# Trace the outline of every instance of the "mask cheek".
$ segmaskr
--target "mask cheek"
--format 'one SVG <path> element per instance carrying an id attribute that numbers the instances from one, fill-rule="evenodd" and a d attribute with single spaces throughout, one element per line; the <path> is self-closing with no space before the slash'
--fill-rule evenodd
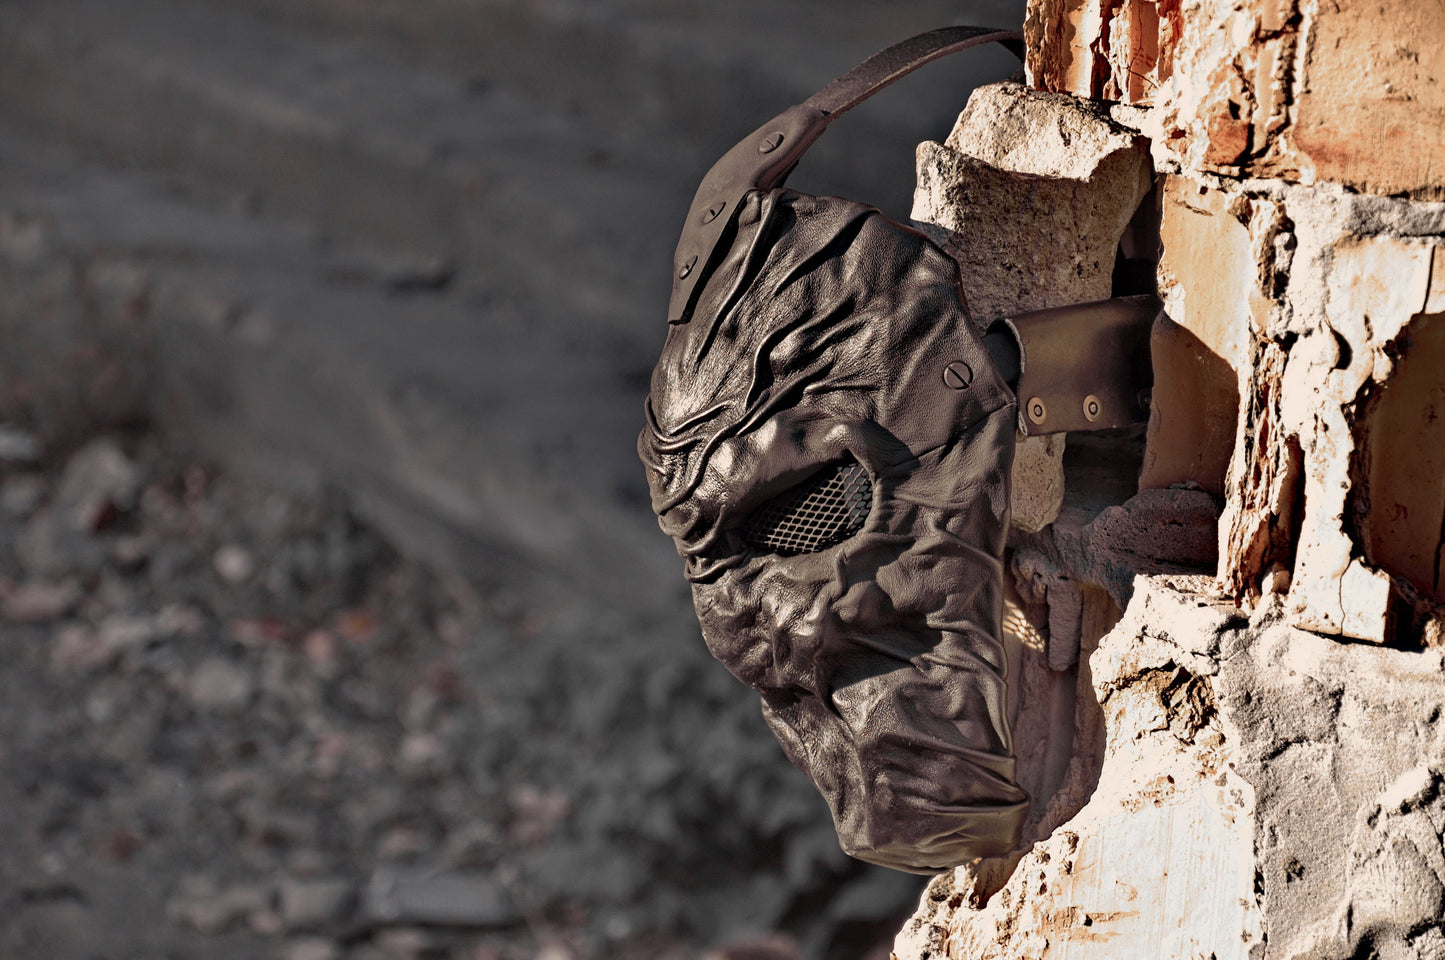
<path id="1" fill-rule="evenodd" d="M 693 598 L 708 651 L 743 682 L 761 691 L 793 690 L 817 693 L 817 657 L 831 632 L 833 600 L 838 596 L 837 570 L 830 551 L 796 557 L 752 556 L 711 582 L 693 584 Z"/>

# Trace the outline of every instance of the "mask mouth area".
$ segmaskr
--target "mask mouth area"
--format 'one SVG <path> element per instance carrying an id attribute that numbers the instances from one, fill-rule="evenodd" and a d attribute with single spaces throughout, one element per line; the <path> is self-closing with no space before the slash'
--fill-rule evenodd
<path id="1" fill-rule="evenodd" d="M 794 556 L 816 552 L 849 540 L 864 527 L 872 508 L 873 485 L 867 469 L 853 457 L 849 456 L 825 467 L 757 508 L 741 525 L 742 540 L 758 553 Z"/>

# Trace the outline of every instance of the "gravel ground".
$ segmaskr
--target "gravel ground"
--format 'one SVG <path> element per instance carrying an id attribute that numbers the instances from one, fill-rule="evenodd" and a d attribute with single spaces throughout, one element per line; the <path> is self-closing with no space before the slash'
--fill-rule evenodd
<path id="1" fill-rule="evenodd" d="M 593 957 L 755 960 L 881 957 L 921 885 L 917 879 L 854 864 L 838 852 L 824 808 L 763 730 L 751 695 L 707 658 L 694 634 L 661 659 L 659 638 L 615 611 L 563 618 L 515 585 L 528 579 L 514 569 L 491 584 L 468 583 L 400 556 L 334 493 L 284 494 L 226 476 L 170 452 L 152 434 L 108 435 L 44 451 L 28 433 L 0 429 L 0 938 L 0 955 L 58 960 L 173 958 L 576 960 Z"/>

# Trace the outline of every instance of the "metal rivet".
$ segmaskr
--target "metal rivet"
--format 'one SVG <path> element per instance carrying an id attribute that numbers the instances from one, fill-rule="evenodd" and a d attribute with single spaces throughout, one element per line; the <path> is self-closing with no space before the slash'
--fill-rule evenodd
<path id="1" fill-rule="evenodd" d="M 697 262 L 698 258 L 695 254 L 687 259 L 678 272 L 679 279 L 686 279 L 691 273 Z"/>
<path id="2" fill-rule="evenodd" d="M 1084 398 L 1082 406 L 1085 418 L 1090 422 L 1094 422 L 1098 420 L 1101 415 L 1102 409 L 1102 405 L 1100 399 L 1094 395 L 1089 395 Z"/>
<path id="3" fill-rule="evenodd" d="M 963 390 L 969 386 L 974 376 L 972 369 L 965 363 L 961 361 L 953 361 L 946 366 L 943 372 L 943 381 L 946 385 L 955 390 Z"/>
<path id="4" fill-rule="evenodd" d="M 1027 403 L 1027 412 L 1030 420 L 1036 424 L 1042 424 L 1045 420 L 1047 416 L 1047 410 L 1044 401 L 1038 397 L 1032 397 Z"/>
<path id="5" fill-rule="evenodd" d="M 772 152 L 780 146 L 784 140 L 784 134 L 779 131 L 775 131 L 766 135 L 759 144 L 759 153 L 766 154 Z"/>
<path id="6" fill-rule="evenodd" d="M 726 208 L 726 202 L 720 201 L 715 203 L 704 211 L 701 218 L 701 223 L 706 224 L 711 222 Z"/>

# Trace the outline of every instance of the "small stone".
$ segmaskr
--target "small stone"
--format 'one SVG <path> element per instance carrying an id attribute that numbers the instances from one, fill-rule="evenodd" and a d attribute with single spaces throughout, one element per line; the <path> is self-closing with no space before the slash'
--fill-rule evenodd
<path id="1" fill-rule="evenodd" d="M 99 643 L 107 658 L 112 660 L 130 650 L 142 648 L 156 636 L 156 626 L 153 618 L 126 614 L 113 614 L 104 618 L 99 625 L 97 634 Z"/>
<path id="2" fill-rule="evenodd" d="M 107 438 L 99 438 L 87 444 L 74 454 L 67 463 L 57 487 L 56 502 L 60 514 L 71 529 L 88 533 L 97 530 L 114 510 L 127 510 L 133 505 L 140 488 L 140 471 L 114 441 Z"/>
<path id="3" fill-rule="evenodd" d="M 137 262 L 109 257 L 98 257 L 87 265 L 85 271 L 86 290 L 107 309 L 123 313 L 132 313 L 141 309 L 150 286 L 149 276 Z"/>
<path id="4" fill-rule="evenodd" d="M 41 476 L 34 474 L 16 474 L 6 478 L 0 486 L 0 508 L 10 515 L 19 518 L 29 516 L 37 509 L 44 495 L 46 488 L 45 480 Z"/>
<path id="5" fill-rule="evenodd" d="M 234 544 L 221 547 L 215 553 L 212 560 L 213 566 L 219 576 L 228 584 L 237 585 L 249 580 L 255 572 L 255 562 L 251 553 L 243 547 Z"/>
<path id="6" fill-rule="evenodd" d="M 119 536 L 111 542 L 108 549 L 109 557 L 118 569 L 129 572 L 140 568 L 148 558 L 151 546 L 150 538 L 143 534 Z"/>
<path id="7" fill-rule="evenodd" d="M 509 832 L 512 842 L 521 847 L 532 846 L 544 841 L 571 812 L 571 802 L 569 797 L 560 791 L 539 789 L 534 786 L 523 784 L 508 791 L 507 802 L 513 814 Z"/>
<path id="8" fill-rule="evenodd" d="M 281 918 L 286 929 L 293 930 L 312 928 L 324 925 L 340 917 L 354 894 L 351 882 L 340 879 L 322 879 L 318 880 L 284 877 L 278 885 Z"/>
<path id="9" fill-rule="evenodd" d="M 8 425 L 0 424 L 0 460 L 20 462 L 33 462 L 38 458 L 40 450 L 38 442 L 34 435 Z"/>
<path id="10" fill-rule="evenodd" d="M 397 826 L 386 831 L 379 840 L 376 854 L 379 860 L 405 860 L 426 850 L 428 846 L 427 838 L 415 828 L 404 826 Z"/>
<path id="11" fill-rule="evenodd" d="M 97 640 L 93 629 L 83 624 L 67 622 L 56 630 L 50 652 L 50 669 L 55 672 L 65 674 L 89 671 L 103 665 L 108 657 Z"/>
<path id="12" fill-rule="evenodd" d="M 190 888 L 171 900 L 167 906 L 167 914 L 175 921 L 187 923 L 203 934 L 212 935 L 220 933 L 252 914 L 269 909 L 270 893 L 265 888 L 253 885 L 238 885 L 214 893 L 213 882 L 202 881 L 190 883 Z"/>
<path id="13" fill-rule="evenodd" d="M 205 615 L 197 608 L 187 604 L 171 603 L 162 608 L 155 621 L 157 631 L 164 636 L 178 636 L 193 637 L 199 635 L 205 626 L 206 620 Z"/>
<path id="14" fill-rule="evenodd" d="M 380 924 L 399 925 L 422 924 L 467 927 L 491 927 L 508 925 L 517 921 L 519 916 L 505 888 L 492 876 L 476 873 L 441 874 L 380 868 L 372 876 L 365 893 L 363 912 L 368 921 Z"/>
<path id="15" fill-rule="evenodd" d="M 51 250 L 53 229 L 48 217 L 28 215 L 8 212 L 0 215 L 0 255 L 21 264 L 35 264 L 41 261 Z"/>
<path id="16" fill-rule="evenodd" d="M 82 591 L 78 582 L 73 577 L 58 582 L 30 581 L 14 586 L 4 592 L 3 603 L 3 613 L 6 620 L 16 623 L 33 623 L 58 619 L 73 609 L 82 597 Z"/>
<path id="17" fill-rule="evenodd" d="M 334 634 L 324 629 L 317 629 L 308 633 L 303 641 L 302 647 L 308 661 L 318 675 L 325 679 L 332 679 L 338 674 L 340 666 L 338 643 Z"/>
<path id="18" fill-rule="evenodd" d="M 403 724 L 407 730 L 417 732 L 424 730 L 430 726 L 440 704 L 440 699 L 436 692 L 426 687 L 418 687 L 411 692 L 407 698 L 403 715 Z"/>
<path id="19" fill-rule="evenodd" d="M 402 741 L 397 757 L 397 769 L 403 776 L 423 776 L 436 771 L 442 764 L 444 756 L 444 749 L 439 738 L 432 733 L 408 734 Z"/>
<path id="20" fill-rule="evenodd" d="M 340 960 L 342 954 L 340 948 L 329 940 L 312 937 L 293 939 L 282 946 L 279 954 L 280 960 Z"/>
<path id="21" fill-rule="evenodd" d="M 387 960 L 416 960 L 428 951 L 433 946 L 433 938 L 424 931 L 416 928 L 397 928 L 383 931 L 374 938 L 373 944 L 379 955 Z"/>
<path id="22" fill-rule="evenodd" d="M 204 795 L 209 799 L 219 803 L 228 803 L 240 797 L 253 795 L 261 785 L 262 778 L 254 769 L 246 767 L 235 767 L 218 772 L 207 780 L 203 788 Z"/>
<path id="23" fill-rule="evenodd" d="M 190 678 L 188 690 L 191 700 L 197 707 L 222 712 L 233 712 L 244 708 L 250 700 L 254 685 L 251 676 L 239 666 L 228 660 L 216 657 L 208 659 L 198 666 Z"/>

